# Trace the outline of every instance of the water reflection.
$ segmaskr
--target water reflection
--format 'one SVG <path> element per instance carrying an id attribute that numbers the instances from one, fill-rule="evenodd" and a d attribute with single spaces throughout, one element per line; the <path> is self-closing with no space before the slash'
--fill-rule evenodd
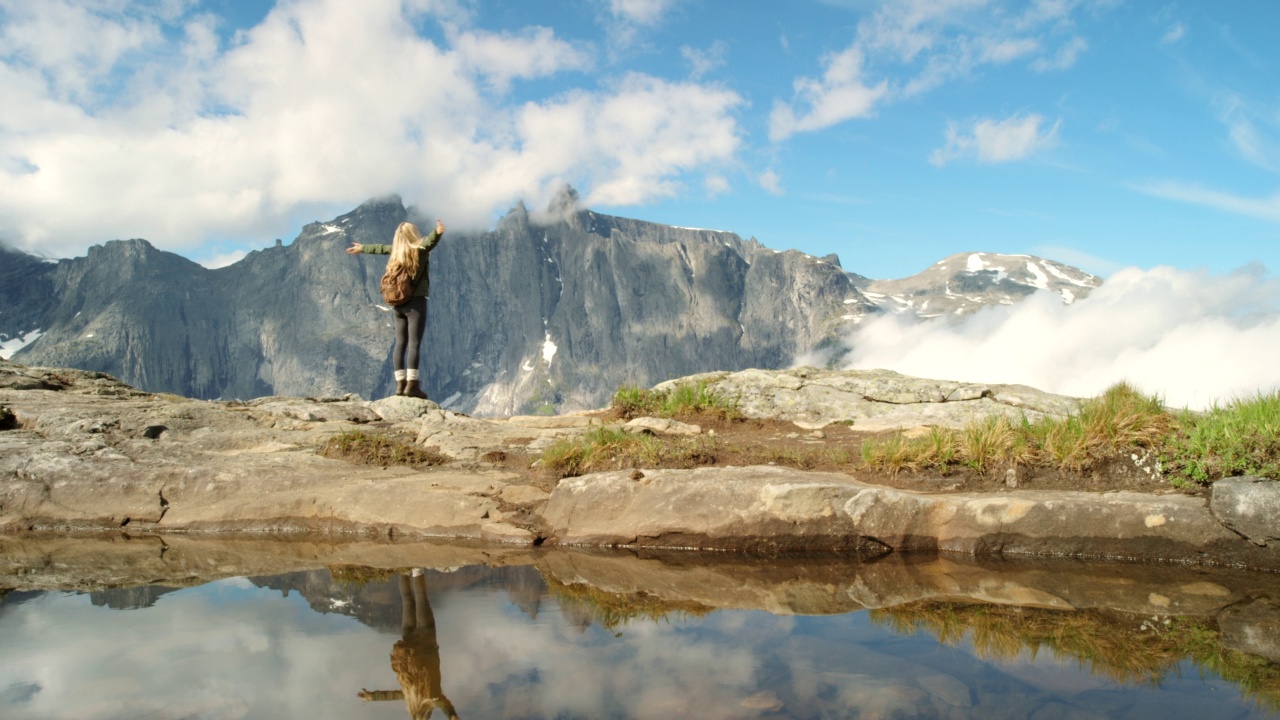
<path id="1" fill-rule="evenodd" d="M 402 638 L 395 643 L 391 656 L 391 666 L 400 683 L 401 690 L 374 690 L 362 689 L 357 696 L 367 701 L 404 700 L 409 716 L 415 720 L 427 720 L 438 707 L 452 720 L 456 720 L 459 716 L 441 689 L 440 654 L 434 618 L 427 593 L 426 580 L 423 569 L 415 568 L 408 574 L 400 574 L 398 580 L 402 606 Z"/>
<path id="2" fill-rule="evenodd" d="M 862 565 L 835 558 L 775 561 L 682 555 L 624 556 L 443 547 L 264 546 L 172 542 L 153 558 L 141 546 L 4 546 L 0 540 L 0 586 L 13 589 L 0 599 L 0 717 L 341 718 L 465 717 L 474 718 L 1035 718 L 1275 718 L 1280 697 L 1280 577 L 1227 571 L 1126 565 L 981 563 L 943 558 L 895 558 Z M 131 573 L 157 583 L 111 587 Z"/>

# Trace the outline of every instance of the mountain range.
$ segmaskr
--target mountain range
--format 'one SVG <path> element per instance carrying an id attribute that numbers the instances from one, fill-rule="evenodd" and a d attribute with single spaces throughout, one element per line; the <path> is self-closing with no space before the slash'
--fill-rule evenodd
<path id="1" fill-rule="evenodd" d="M 432 255 L 429 319 L 421 368 L 424 388 L 444 406 L 476 415 L 546 413 L 602 406 L 623 383 L 644 386 L 703 371 L 787 367 L 798 354 L 835 345 L 869 315 L 899 312 L 924 319 L 963 316 L 989 305 L 1013 303 L 1039 291 L 1055 293 L 1068 303 L 1085 296 L 1102 281 L 1078 269 L 1036 257 L 970 253 L 951 256 L 909 279 L 875 280 L 843 270 L 837 257 L 773 250 L 734 233 L 672 226 L 600 214 L 577 207 L 577 194 L 567 187 L 546 212 L 533 215 L 520 203 L 486 233 L 447 233 Z M 407 219 L 429 228 L 436 217 L 407 207 L 395 196 L 375 199 L 331 221 L 308 224 L 293 242 L 258 249 L 232 265 L 211 270 L 139 239 L 115 240 L 91 248 L 85 257 L 52 261 L 0 247 L 0 350 L 22 364 L 102 370 L 142 389 L 201 398 L 245 399 L 269 395 L 379 397 L 393 388 L 390 359 L 392 315 L 378 293 L 386 256 L 347 256 L 349 243 L 389 243 L 395 226 Z"/>

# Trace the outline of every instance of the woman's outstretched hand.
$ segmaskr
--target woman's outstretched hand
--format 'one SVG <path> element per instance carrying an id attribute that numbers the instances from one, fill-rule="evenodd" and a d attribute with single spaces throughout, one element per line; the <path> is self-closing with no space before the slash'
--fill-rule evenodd
<path id="1" fill-rule="evenodd" d="M 443 235 L 445 232 L 445 227 L 443 223 L 440 219 L 437 219 L 436 229 L 435 230 L 437 235 Z"/>
<path id="2" fill-rule="evenodd" d="M 353 242 L 351 246 L 346 249 L 346 252 L 351 255 L 361 254 L 362 252 L 363 245 L 357 242 Z"/>

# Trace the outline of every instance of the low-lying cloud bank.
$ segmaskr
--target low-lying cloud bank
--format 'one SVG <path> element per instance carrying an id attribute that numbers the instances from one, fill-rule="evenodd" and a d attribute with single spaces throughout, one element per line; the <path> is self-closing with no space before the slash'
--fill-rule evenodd
<path id="1" fill-rule="evenodd" d="M 1120 270 L 1087 298 L 1068 306 L 1044 292 L 1020 304 L 986 309 L 955 324 L 935 321 L 920 323 L 902 316 L 871 318 L 844 340 L 850 352 L 841 360 L 845 369 L 886 368 L 914 376 L 977 382 L 1024 384 L 1055 393 L 1086 397 L 1098 394 L 1116 382 L 1127 380 L 1147 392 L 1160 393 L 1167 405 L 1195 409 L 1280 388 L 1280 281 L 1257 265 L 1225 274 L 1185 271 L 1167 267 Z M 797 364 L 813 364 L 821 358 L 802 357 Z"/>

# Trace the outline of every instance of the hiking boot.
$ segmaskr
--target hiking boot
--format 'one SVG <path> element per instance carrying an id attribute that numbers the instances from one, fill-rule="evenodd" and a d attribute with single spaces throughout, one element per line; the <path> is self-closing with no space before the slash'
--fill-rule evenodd
<path id="1" fill-rule="evenodd" d="M 409 380 L 407 384 L 404 395 L 408 397 L 412 397 L 425 400 L 429 399 L 428 396 L 421 388 L 418 380 Z"/>
<path id="2" fill-rule="evenodd" d="M 407 380 L 401 379 L 397 379 L 395 395 L 399 396 L 403 396 L 406 392 Z"/>

